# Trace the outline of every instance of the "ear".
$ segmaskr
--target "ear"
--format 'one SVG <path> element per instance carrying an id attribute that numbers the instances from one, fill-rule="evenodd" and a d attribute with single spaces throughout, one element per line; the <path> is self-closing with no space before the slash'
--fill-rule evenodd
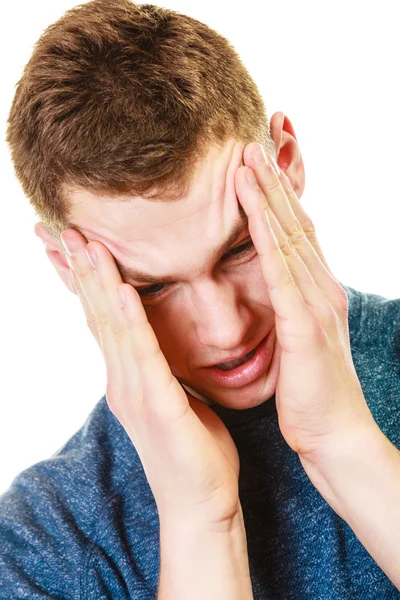
<path id="1" fill-rule="evenodd" d="M 300 199 L 304 191 L 305 183 L 305 174 L 304 165 L 293 126 L 289 118 L 282 112 L 277 112 L 271 117 L 270 124 L 270 133 L 275 145 L 276 151 L 276 161 L 281 170 L 285 172 L 296 194 Z"/>
<path id="2" fill-rule="evenodd" d="M 45 248 L 46 254 L 58 273 L 60 277 L 68 289 L 74 294 L 78 295 L 73 280 L 72 273 L 66 258 L 64 248 L 60 240 L 54 237 L 48 229 L 43 223 L 40 222 L 35 224 L 34 231 L 37 236 L 43 241 Z"/>

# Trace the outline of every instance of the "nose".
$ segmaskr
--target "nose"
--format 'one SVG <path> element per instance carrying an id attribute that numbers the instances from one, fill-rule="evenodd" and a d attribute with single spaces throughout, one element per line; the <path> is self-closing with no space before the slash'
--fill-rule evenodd
<path id="1" fill-rule="evenodd" d="M 198 342 L 203 346 L 212 347 L 221 351 L 233 351 L 243 344 L 246 334 L 252 323 L 254 318 L 251 310 L 247 304 L 242 290 L 237 289 L 231 282 L 202 281 L 191 287 L 190 300 L 191 315 Z"/>

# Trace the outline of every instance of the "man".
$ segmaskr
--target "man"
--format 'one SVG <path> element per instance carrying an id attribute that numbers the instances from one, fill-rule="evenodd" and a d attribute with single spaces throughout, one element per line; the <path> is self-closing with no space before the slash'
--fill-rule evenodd
<path id="1" fill-rule="evenodd" d="M 54 456 L 18 476 L 0 502 L 1 597 L 35 598 L 398 598 L 400 581 L 398 565 L 399 399 L 400 386 L 396 348 L 396 318 L 400 303 L 338 285 L 326 264 L 310 222 L 298 201 L 304 190 L 304 168 L 292 123 L 283 113 L 275 113 L 268 123 L 258 91 L 231 46 L 219 35 L 194 19 L 149 5 L 94 0 L 69 12 L 42 35 L 18 85 L 9 119 L 8 138 L 17 176 L 41 220 L 34 228 L 56 270 L 70 291 L 79 295 L 89 326 L 102 350 L 107 371 L 107 390 L 81 430 Z M 256 186 L 246 178 L 249 171 L 256 177 Z M 267 160 L 260 147 L 278 163 Z"/>

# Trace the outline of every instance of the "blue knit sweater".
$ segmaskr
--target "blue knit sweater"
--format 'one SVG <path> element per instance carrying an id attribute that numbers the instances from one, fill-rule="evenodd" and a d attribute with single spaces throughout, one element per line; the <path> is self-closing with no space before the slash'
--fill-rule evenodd
<path id="1" fill-rule="evenodd" d="M 0 497 L 0 599 L 38 599 L 89 600 L 117 599 L 152 600 L 156 598 L 159 569 L 159 521 L 155 502 L 136 450 L 122 427 L 110 411 L 103 395 L 82 428 L 53 456 L 29 468 L 16 477 L 8 491 Z M 250 570 L 255 600 L 378 600 L 400 599 L 400 594 L 364 548 L 347 524 L 330 507 L 308 479 L 295 452 L 287 444 L 279 431 L 275 401 L 274 396 L 255 408 L 239 411 L 215 405 L 211 408 L 223 419 L 237 446 L 241 463 L 239 489 L 247 535 Z M 349 298 L 349 327 L 353 359 L 367 402 L 378 425 L 391 442 L 400 449 L 400 299 L 389 300 L 377 295 L 362 293 L 342 284 Z"/>

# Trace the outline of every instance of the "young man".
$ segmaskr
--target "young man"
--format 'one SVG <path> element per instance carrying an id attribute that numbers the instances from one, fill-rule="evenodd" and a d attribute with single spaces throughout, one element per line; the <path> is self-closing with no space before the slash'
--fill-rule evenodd
<path id="1" fill-rule="evenodd" d="M 34 230 L 45 244 L 46 252 L 68 289 L 79 296 L 90 328 L 102 350 L 107 371 L 107 390 L 81 430 L 55 455 L 20 474 L 0 501 L 1 598 L 274 599 L 399 598 L 399 554 L 400 501 L 400 380 L 396 337 L 399 301 L 359 292 L 336 281 L 325 261 L 310 220 L 299 203 L 304 187 L 304 167 L 292 123 L 283 113 L 275 113 L 268 123 L 261 97 L 233 48 L 218 34 L 192 18 L 153 6 L 94 0 L 69 12 L 42 35 L 19 83 L 9 117 L 8 138 L 17 175 L 40 219 Z"/>

